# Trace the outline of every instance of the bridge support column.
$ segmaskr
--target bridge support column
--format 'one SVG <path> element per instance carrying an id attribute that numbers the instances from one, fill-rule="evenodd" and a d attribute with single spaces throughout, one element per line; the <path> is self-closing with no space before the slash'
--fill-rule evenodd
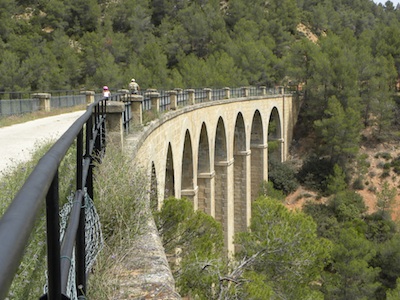
<path id="1" fill-rule="evenodd" d="M 226 87 L 223 89 L 225 93 L 225 99 L 230 99 L 230 93 L 231 95 L 230 88 L 228 87 Z"/>
<path id="2" fill-rule="evenodd" d="M 106 122 L 107 138 L 108 138 L 107 142 L 110 142 L 118 146 L 123 147 L 123 135 L 124 131 L 123 124 L 123 113 L 125 109 L 125 105 L 123 102 L 115 101 L 108 101 L 107 104 L 106 111 L 107 115 Z"/>
<path id="3" fill-rule="evenodd" d="M 94 91 L 81 91 L 81 94 L 84 94 L 86 97 L 86 104 L 88 105 L 92 103 L 94 103 L 94 99 L 95 93 Z"/>
<path id="4" fill-rule="evenodd" d="M 206 88 L 202 89 L 205 91 L 206 96 L 204 100 L 206 102 L 212 101 L 212 89 L 210 88 Z"/>
<path id="5" fill-rule="evenodd" d="M 198 209 L 211 216 L 215 218 L 215 172 L 208 173 L 199 173 L 197 178 L 198 188 Z"/>
<path id="6" fill-rule="evenodd" d="M 235 232 L 234 231 L 234 198 L 233 200 L 234 189 L 232 188 L 234 183 L 233 176 L 233 164 L 234 160 L 229 161 L 219 161 L 215 163 L 215 219 L 221 223 L 223 228 L 224 234 L 224 240 L 227 251 L 229 255 L 234 253 L 233 237 Z"/>
<path id="7" fill-rule="evenodd" d="M 177 104 L 177 91 L 173 90 L 169 91 L 168 92 L 170 99 L 170 109 L 172 110 L 176 110 L 178 105 Z"/>
<path id="8" fill-rule="evenodd" d="M 249 150 L 247 151 L 240 151 L 234 154 L 234 160 L 234 225 L 234 232 L 245 232 L 250 225 L 251 209 L 251 178 L 250 174 L 251 156 L 250 157 L 251 151 Z"/>
<path id="9" fill-rule="evenodd" d="M 185 189 L 181 190 L 181 197 L 184 197 L 188 199 L 188 200 L 192 202 L 194 210 L 197 210 L 198 208 L 198 187 L 193 188 L 195 189 Z"/>
<path id="10" fill-rule="evenodd" d="M 262 182 L 264 181 L 268 181 L 268 144 L 252 144 L 251 147 L 251 200 L 255 200 L 258 196 Z"/>
<path id="11" fill-rule="evenodd" d="M 51 110 L 51 104 L 50 100 L 51 98 L 51 94 L 47 93 L 36 93 L 31 96 L 35 99 L 39 99 L 39 110 L 41 111 L 50 112 Z"/>
<path id="12" fill-rule="evenodd" d="M 186 90 L 188 94 L 188 105 L 194 105 L 195 103 L 195 90 L 193 89 L 188 89 Z"/>

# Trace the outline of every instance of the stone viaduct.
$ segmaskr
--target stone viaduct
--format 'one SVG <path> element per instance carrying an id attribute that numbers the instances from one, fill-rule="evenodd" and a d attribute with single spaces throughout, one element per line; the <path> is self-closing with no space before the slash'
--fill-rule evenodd
<path id="1" fill-rule="evenodd" d="M 237 232 L 244 231 L 250 225 L 251 203 L 257 196 L 261 183 L 268 180 L 268 145 L 275 140 L 275 154 L 280 161 L 286 161 L 298 110 L 297 101 L 293 95 L 282 93 L 274 95 L 251 96 L 204 102 L 177 109 L 161 114 L 159 118 L 149 123 L 144 129 L 139 138 L 129 134 L 124 141 L 132 150 L 136 162 L 145 169 L 151 179 L 151 189 L 156 192 L 157 206 L 161 207 L 163 200 L 171 196 L 190 199 L 196 209 L 201 210 L 212 216 L 222 224 L 224 232 L 226 248 L 230 253 L 234 252 L 233 236 Z"/>

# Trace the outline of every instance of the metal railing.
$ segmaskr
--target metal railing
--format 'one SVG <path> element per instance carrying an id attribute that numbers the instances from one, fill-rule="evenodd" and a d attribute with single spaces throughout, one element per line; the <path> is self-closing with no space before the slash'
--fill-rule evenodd
<path id="1" fill-rule="evenodd" d="M 39 111 L 40 109 L 39 99 L 35 98 L 36 93 L 32 92 L 0 92 L 0 116 L 5 116 L 16 115 L 34 112 Z M 85 96 L 80 91 L 72 90 L 56 90 L 52 91 L 44 92 L 52 95 L 50 100 L 52 108 L 60 108 L 71 107 L 85 104 L 86 100 Z"/>
<path id="2" fill-rule="evenodd" d="M 88 197 L 93 197 L 93 160 L 100 157 L 105 151 L 106 128 L 105 124 L 107 99 L 103 98 L 96 101 L 88 107 L 85 113 L 75 121 L 72 125 L 40 160 L 0 220 L 0 299 L 5 299 L 23 256 L 35 223 L 38 218 L 43 202 L 46 204 L 48 293 L 40 299 L 68 299 L 65 295 L 70 262 L 66 260 L 61 261 L 60 257 L 70 257 L 75 245 L 76 261 L 76 276 L 79 287 L 78 296 L 83 295 L 86 289 L 85 252 L 85 224 L 84 191 L 88 192 Z M 76 142 L 76 188 L 74 205 L 71 212 L 67 229 L 62 242 L 60 244 L 59 202 L 59 174 L 58 169 L 69 148 Z"/>

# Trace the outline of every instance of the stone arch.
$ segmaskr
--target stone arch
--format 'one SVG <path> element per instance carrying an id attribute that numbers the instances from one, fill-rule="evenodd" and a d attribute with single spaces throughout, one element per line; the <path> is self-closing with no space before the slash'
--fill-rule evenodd
<path id="1" fill-rule="evenodd" d="M 250 152 L 246 148 L 246 130 L 243 116 L 240 112 L 237 116 L 234 131 L 233 151 L 234 155 L 234 169 L 233 167 L 234 182 L 233 186 L 234 192 L 234 232 L 242 232 L 246 231 L 248 224 L 248 219 L 250 216 L 249 212 L 250 198 L 248 197 L 250 186 L 248 183 L 249 177 L 248 171 L 249 173 Z"/>
<path id="2" fill-rule="evenodd" d="M 260 187 L 265 177 L 263 176 L 266 172 L 267 166 L 267 156 L 268 152 L 266 150 L 267 145 L 265 145 L 264 138 L 263 123 L 261 115 L 259 110 L 256 110 L 253 116 L 251 127 L 250 147 L 251 151 L 251 199 L 253 200 L 257 198 Z"/>
<path id="3" fill-rule="evenodd" d="M 228 161 L 227 150 L 227 138 L 225 126 L 223 119 L 220 117 L 218 120 L 215 136 L 214 155 L 215 185 L 215 219 L 221 223 L 223 228 L 225 239 L 225 245 L 229 245 L 228 240 L 228 183 L 228 169 L 230 162 Z"/>
<path id="4" fill-rule="evenodd" d="M 206 124 L 203 122 L 201 129 L 199 140 L 198 153 L 198 166 L 197 168 L 198 172 L 197 176 L 198 192 L 198 209 L 212 216 L 215 216 L 213 202 L 214 191 L 213 186 L 214 174 L 215 173 L 211 172 L 210 155 L 209 139 Z"/>
<path id="5" fill-rule="evenodd" d="M 150 189 L 150 207 L 153 212 L 159 208 L 158 197 L 158 190 L 157 177 L 155 165 L 153 160 L 152 162 L 151 165 L 151 170 Z"/>
<path id="6" fill-rule="evenodd" d="M 186 130 L 182 157 L 181 172 L 181 193 L 182 197 L 185 197 L 193 202 L 194 193 L 193 180 L 193 152 L 191 139 L 189 130 Z"/>
<path id="7" fill-rule="evenodd" d="M 278 111 L 276 107 L 274 107 L 271 112 L 268 125 L 268 160 L 275 160 L 279 162 L 283 162 L 283 157 L 282 153 L 283 149 L 282 143 L 283 141 L 282 136 L 282 132 L 280 116 Z"/>
<path id="8" fill-rule="evenodd" d="M 165 183 L 164 188 L 165 186 L 164 193 L 164 198 L 166 198 L 175 196 L 175 185 L 174 170 L 174 166 L 172 150 L 171 143 L 168 144 L 168 149 L 166 159 Z"/>

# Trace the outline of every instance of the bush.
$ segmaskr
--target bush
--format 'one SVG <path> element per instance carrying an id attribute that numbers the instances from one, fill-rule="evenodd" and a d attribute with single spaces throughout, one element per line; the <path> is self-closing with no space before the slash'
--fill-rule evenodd
<path id="1" fill-rule="evenodd" d="M 364 185 L 363 180 L 361 177 L 358 177 L 358 179 L 357 177 L 353 183 L 353 188 L 356 190 L 362 190 L 364 189 Z"/>
<path id="2" fill-rule="evenodd" d="M 320 158 L 315 155 L 310 155 L 305 161 L 302 167 L 297 176 L 298 181 L 302 184 L 309 189 L 320 192 L 324 192 L 327 187 L 327 183 L 326 179 L 329 175 L 333 173 L 333 164 L 328 159 L 324 158 Z"/>
<path id="3" fill-rule="evenodd" d="M 168 198 L 164 202 L 161 211 L 154 213 L 154 217 L 167 255 L 179 291 L 182 296 L 192 296 L 197 299 L 211 299 L 214 291 L 212 283 L 218 281 L 219 270 L 225 265 L 224 260 L 223 241 L 224 241 L 222 228 L 221 224 L 212 217 L 198 210 L 194 211 L 192 203 L 185 199 Z M 177 249 L 181 249 L 180 254 L 177 254 Z"/>
<path id="4" fill-rule="evenodd" d="M 376 158 L 382 158 L 386 160 L 390 160 L 392 158 L 390 153 L 386 152 L 380 152 L 376 154 L 375 157 Z"/>
<path id="5" fill-rule="evenodd" d="M 267 197 L 267 196 L 273 199 L 279 200 L 281 201 L 285 199 L 285 196 L 282 191 L 275 189 L 273 184 L 271 181 L 265 182 L 267 181 L 263 181 L 261 185 L 260 190 L 258 196 L 262 196 Z"/>
<path id="6" fill-rule="evenodd" d="M 296 190 L 299 185 L 294 171 L 287 163 L 281 163 L 275 160 L 271 159 L 269 161 L 268 170 L 269 180 L 273 183 L 273 187 L 278 190 L 281 190 L 284 194 L 288 194 Z"/>
<path id="7" fill-rule="evenodd" d="M 109 143 L 106 150 L 106 154 L 101 163 L 94 170 L 94 200 L 97 211 L 100 217 L 104 239 L 104 246 L 96 260 L 95 267 L 95 272 L 89 277 L 88 292 L 88 298 L 93 299 L 114 299 L 117 291 L 120 285 L 117 281 L 115 274 L 115 269 L 119 267 L 123 262 L 124 257 L 131 251 L 132 246 L 135 242 L 135 237 L 142 232 L 145 223 L 149 214 L 145 204 L 149 195 L 148 187 L 150 186 L 149 180 L 142 170 L 136 167 L 127 153 Z"/>

